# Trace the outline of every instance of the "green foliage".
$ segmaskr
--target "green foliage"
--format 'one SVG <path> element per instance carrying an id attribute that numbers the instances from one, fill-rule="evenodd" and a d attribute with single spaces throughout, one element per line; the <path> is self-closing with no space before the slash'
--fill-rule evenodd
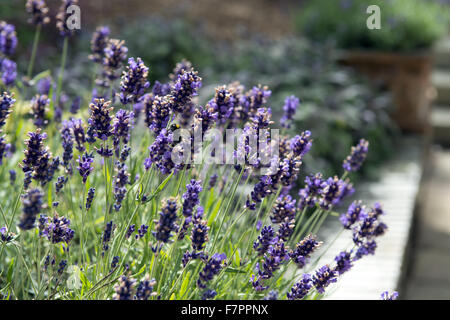
<path id="1" fill-rule="evenodd" d="M 338 0 L 334 1 L 324 0 L 315 0 L 310 2 L 296 14 L 295 22 L 299 31 L 308 38 L 316 41 L 333 40 L 342 48 L 357 48 L 390 51 L 412 51 L 429 48 L 448 31 L 449 12 L 448 8 L 431 1 L 415 0 L 394 0 L 390 1 L 378 0 L 369 1 L 361 0 Z M 369 16 L 366 12 L 368 5 L 379 5 L 381 13 L 381 29 L 371 30 L 367 28 L 366 21 Z"/>
<path id="2" fill-rule="evenodd" d="M 141 19 L 130 24 L 126 24 L 117 37 L 122 39 L 126 39 L 126 44 L 133 55 L 141 57 L 151 69 L 150 77 L 152 81 L 159 79 L 164 79 L 171 72 L 174 65 L 183 59 L 188 59 L 200 70 L 212 63 L 213 56 L 213 52 L 210 47 L 212 41 L 205 38 L 205 34 L 201 32 L 199 28 L 181 19 L 168 21 L 166 19 L 155 17 L 145 19 Z"/>

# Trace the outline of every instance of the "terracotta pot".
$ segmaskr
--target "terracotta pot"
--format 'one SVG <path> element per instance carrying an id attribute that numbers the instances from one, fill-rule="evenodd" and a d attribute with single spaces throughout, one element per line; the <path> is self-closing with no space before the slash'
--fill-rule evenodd
<path id="1" fill-rule="evenodd" d="M 426 132 L 430 130 L 431 101 L 433 98 L 433 88 L 431 84 L 430 78 L 432 66 L 432 60 L 431 55 L 416 55 L 376 52 L 347 51 L 349 52 L 341 52 L 338 59 L 340 63 L 353 67 L 357 70 L 365 74 L 372 80 L 378 82 L 382 82 L 388 87 L 391 92 L 395 108 L 392 116 L 402 130 L 416 132 Z"/>

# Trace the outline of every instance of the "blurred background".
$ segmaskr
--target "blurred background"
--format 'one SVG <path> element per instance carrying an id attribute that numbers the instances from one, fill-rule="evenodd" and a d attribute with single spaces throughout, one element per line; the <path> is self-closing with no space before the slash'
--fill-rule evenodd
<path id="1" fill-rule="evenodd" d="M 247 86 L 266 85 L 273 91 L 269 104 L 277 121 L 281 117 L 283 102 L 287 95 L 297 95 L 301 102 L 291 134 L 307 129 L 313 133 L 314 145 L 304 165 L 304 175 L 321 171 L 327 176 L 341 171 L 341 164 L 351 147 L 363 137 L 370 141 L 370 152 L 363 170 L 353 179 L 358 187 L 358 197 L 370 202 L 377 200 L 385 204 L 390 231 L 379 247 L 377 255 L 368 259 L 346 278 L 330 299 L 364 299 L 378 295 L 384 290 L 398 290 L 402 299 L 450 299 L 450 115 L 450 1 L 438 0 L 309 0 L 181 0 L 80 0 L 81 16 L 81 29 L 76 37 L 71 38 L 65 93 L 70 97 L 90 95 L 84 91 L 91 79 L 85 76 L 93 66 L 88 58 L 92 33 L 98 25 L 108 25 L 111 29 L 111 37 L 125 40 L 131 57 L 141 57 L 150 69 L 150 81 L 166 82 L 176 63 L 184 59 L 190 60 L 204 80 L 199 102 L 208 101 L 217 85 L 238 81 Z M 1 0 L 0 5 L 1 19 L 15 25 L 19 39 L 18 51 L 15 57 L 19 68 L 27 66 L 35 29 L 27 23 L 28 16 L 24 9 L 25 0 Z M 63 43 L 53 24 L 46 26 L 40 42 L 35 70 L 43 71 L 59 63 Z M 381 28 L 372 30 L 367 27 L 367 7 L 374 4 L 381 8 Z M 338 226 L 331 221 L 324 230 L 323 238 L 329 237 Z M 61 1 L 47 1 L 53 16 Z"/>

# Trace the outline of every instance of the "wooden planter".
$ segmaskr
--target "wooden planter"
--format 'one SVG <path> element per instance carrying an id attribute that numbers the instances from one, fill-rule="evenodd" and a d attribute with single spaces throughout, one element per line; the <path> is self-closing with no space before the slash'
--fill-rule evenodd
<path id="1" fill-rule="evenodd" d="M 340 63 L 353 67 L 357 70 L 368 76 L 371 80 L 384 83 L 388 87 L 391 92 L 395 109 L 392 116 L 402 130 L 416 132 L 425 132 L 429 130 L 430 126 L 431 101 L 433 97 L 433 88 L 431 85 L 430 77 L 432 66 L 432 60 L 430 55 L 411 55 L 390 53 L 374 52 L 351 52 L 341 52 L 338 59 Z"/>

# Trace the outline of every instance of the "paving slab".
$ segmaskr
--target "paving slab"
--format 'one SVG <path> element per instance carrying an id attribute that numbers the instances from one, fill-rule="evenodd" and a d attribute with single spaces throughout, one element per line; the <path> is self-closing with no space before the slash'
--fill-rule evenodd
<path id="1" fill-rule="evenodd" d="M 428 166 L 429 170 L 424 181 L 424 189 L 422 203 L 418 212 L 417 223 L 414 240 L 413 253 L 411 257 L 411 263 L 405 284 L 404 297 L 407 299 L 450 299 L 450 150 L 434 150 Z"/>

